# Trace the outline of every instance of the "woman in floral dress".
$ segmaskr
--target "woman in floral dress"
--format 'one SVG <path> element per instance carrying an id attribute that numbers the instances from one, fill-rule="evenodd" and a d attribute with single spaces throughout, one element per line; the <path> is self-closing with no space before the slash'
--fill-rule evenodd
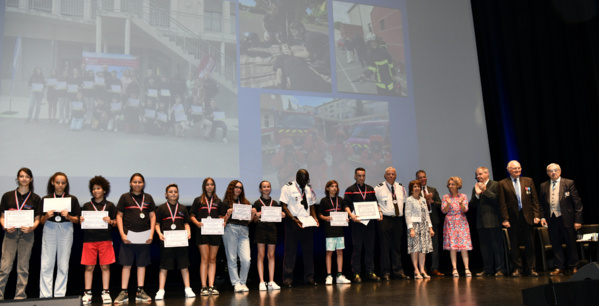
<path id="1" fill-rule="evenodd" d="M 447 186 L 450 193 L 443 196 L 441 209 L 446 215 L 444 226 L 443 241 L 443 250 L 449 250 L 453 268 L 452 277 L 459 277 L 456 265 L 457 250 L 461 252 L 462 258 L 465 268 L 465 275 L 470 278 L 472 275 L 469 269 L 469 260 L 467 251 L 472 250 L 472 246 L 469 225 L 465 214 L 468 210 L 468 200 L 466 195 L 458 192 L 462 185 L 462 179 L 458 177 L 451 177 L 448 181 Z"/>

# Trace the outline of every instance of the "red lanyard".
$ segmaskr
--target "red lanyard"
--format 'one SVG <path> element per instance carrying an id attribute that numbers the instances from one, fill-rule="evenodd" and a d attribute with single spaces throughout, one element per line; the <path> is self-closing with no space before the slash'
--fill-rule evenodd
<path id="1" fill-rule="evenodd" d="M 336 197 L 335 200 L 335 211 L 338 211 L 338 197 Z M 330 198 L 331 204 L 333 204 L 333 202 L 332 198 Z"/>
<path id="2" fill-rule="evenodd" d="M 261 199 L 260 197 L 259 200 L 262 204 L 264 206 L 266 206 L 262 200 Z M 270 206 L 272 206 L 273 202 L 272 198 L 271 198 L 269 207 Z"/>
<path id="3" fill-rule="evenodd" d="M 97 211 L 98 211 L 96 207 L 93 198 L 91 201 L 92 206 L 96 212 Z M 105 203 L 101 211 L 104 211 L 106 207 L 107 203 Z"/>
<path id="4" fill-rule="evenodd" d="M 206 201 L 208 213 L 209 217 L 211 213 L 212 206 L 214 195 L 210 197 L 210 203 L 208 203 L 207 199 Z"/>
<path id="5" fill-rule="evenodd" d="M 145 193 L 142 197 L 142 205 L 140 206 L 138 202 L 135 199 L 133 195 L 131 196 L 133 200 L 137 206 L 140 210 L 140 212 L 143 212 L 143 206 L 145 198 Z"/>
<path id="6" fill-rule="evenodd" d="M 175 211 L 174 215 L 170 207 L 170 203 L 167 202 L 167 207 L 169 210 L 170 216 L 171 214 L 171 219 L 173 223 L 175 222 L 175 218 L 178 210 L 178 203 L 177 201 Z"/>
<path id="7" fill-rule="evenodd" d="M 17 190 L 15 190 L 15 198 L 17 209 L 20 210 L 24 207 L 32 192 L 30 191 L 28 195 L 25 199 L 21 206 L 19 206 L 19 204 L 17 194 Z"/>
<path id="8" fill-rule="evenodd" d="M 366 198 L 367 188 L 365 185 L 365 190 L 363 194 L 358 184 L 356 182 L 357 189 L 358 187 L 359 192 L 365 202 Z"/>

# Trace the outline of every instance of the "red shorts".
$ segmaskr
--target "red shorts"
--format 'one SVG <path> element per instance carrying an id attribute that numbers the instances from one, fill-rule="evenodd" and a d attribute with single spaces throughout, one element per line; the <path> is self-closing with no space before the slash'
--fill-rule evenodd
<path id="1" fill-rule="evenodd" d="M 82 265 L 96 265 L 99 257 L 99 265 L 107 265 L 115 263 L 115 254 L 113 246 L 112 241 L 100 241 L 98 242 L 89 242 L 83 243 L 81 262 Z"/>

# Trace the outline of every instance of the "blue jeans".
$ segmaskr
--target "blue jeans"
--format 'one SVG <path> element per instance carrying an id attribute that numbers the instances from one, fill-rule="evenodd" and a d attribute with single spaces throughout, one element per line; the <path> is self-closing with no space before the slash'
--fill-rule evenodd
<path id="1" fill-rule="evenodd" d="M 225 248 L 228 265 L 229 274 L 232 285 L 234 286 L 239 284 L 244 285 L 246 284 L 247 277 L 250 266 L 251 255 L 250 251 L 249 228 L 246 226 L 234 224 L 227 224 L 224 231 L 223 240 Z M 239 257 L 241 268 L 240 272 L 238 272 L 237 258 Z"/>
<path id="2" fill-rule="evenodd" d="M 59 223 L 49 221 L 45 223 L 43 230 L 41 262 L 40 281 L 40 298 L 52 298 L 53 276 L 55 264 L 57 267 L 57 274 L 54 289 L 54 297 L 64 297 L 66 293 L 69 267 L 69 262 L 73 240 L 73 225 L 71 222 Z"/>

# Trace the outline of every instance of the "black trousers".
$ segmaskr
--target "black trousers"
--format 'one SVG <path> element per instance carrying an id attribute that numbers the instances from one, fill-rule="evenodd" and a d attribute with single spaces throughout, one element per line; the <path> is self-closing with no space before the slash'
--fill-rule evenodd
<path id="1" fill-rule="evenodd" d="M 533 236 L 533 225 L 529 225 L 526 221 L 522 212 L 520 211 L 518 220 L 510 218 L 510 228 L 508 228 L 508 232 L 510 240 L 510 254 L 513 270 L 517 269 L 521 270 L 523 269 L 520 251 L 520 241 L 524 243 L 527 268 L 523 270 L 531 271 L 535 269 L 535 252 Z"/>
<path id="2" fill-rule="evenodd" d="M 492 274 L 499 272 L 506 273 L 504 250 L 502 233 L 502 229 L 499 227 L 494 228 L 478 228 L 480 249 L 483 261 L 483 271 Z"/>
<path id="3" fill-rule="evenodd" d="M 402 249 L 407 250 L 402 247 L 402 240 L 406 226 L 404 216 L 398 217 L 384 216 L 382 220 L 378 222 L 380 245 L 380 268 L 382 277 L 391 273 L 396 274 L 404 273 L 402 266 L 401 257 Z"/>
<path id="4" fill-rule="evenodd" d="M 433 249 L 434 250 L 430 253 L 431 257 L 430 261 L 426 261 L 431 263 L 431 267 L 430 270 L 437 270 L 439 269 L 439 265 L 440 251 L 443 245 L 439 246 L 439 238 L 440 236 L 442 240 L 443 234 L 443 227 L 439 224 L 432 224 L 432 227 L 435 234 L 431 238 Z"/>
<path id="5" fill-rule="evenodd" d="M 309 282 L 314 280 L 313 244 L 313 227 L 303 228 L 298 227 L 295 222 L 287 218 L 284 219 L 285 235 L 285 240 L 283 266 L 283 283 L 292 283 L 294 278 L 293 273 L 295 265 L 298 245 L 298 240 L 301 245 L 303 254 L 304 268 L 304 281 Z"/>
<path id="6" fill-rule="evenodd" d="M 364 224 L 357 222 L 351 222 L 353 248 L 352 259 L 352 270 L 354 274 L 360 274 L 361 270 L 362 248 L 364 248 L 364 263 L 366 272 L 374 272 L 374 256 L 375 234 L 375 220 L 371 220 L 366 227 Z"/>
<path id="7" fill-rule="evenodd" d="M 569 229 L 565 227 L 562 216 L 559 217 L 551 216 L 548 222 L 548 231 L 554 255 L 554 266 L 559 269 L 572 268 L 576 267 L 578 264 L 578 252 L 576 248 L 576 238 L 573 223 Z M 564 252 L 562 247 L 562 243 L 566 243 L 567 260 L 567 264 L 564 256 Z"/>

